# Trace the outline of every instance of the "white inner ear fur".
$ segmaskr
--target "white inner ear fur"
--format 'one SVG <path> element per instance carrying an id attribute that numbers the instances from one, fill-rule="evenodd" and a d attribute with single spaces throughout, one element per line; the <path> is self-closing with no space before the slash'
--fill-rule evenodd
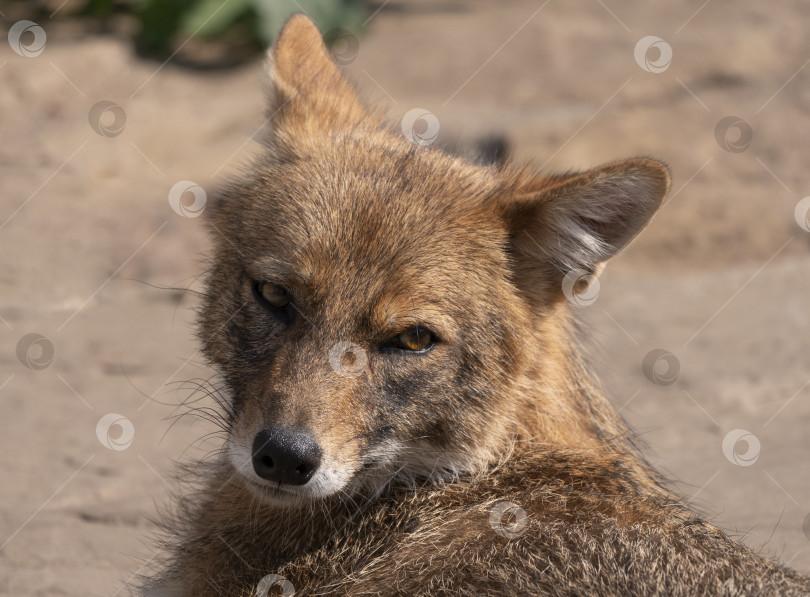
<path id="1" fill-rule="evenodd" d="M 543 227 L 549 236 L 545 248 L 542 243 L 535 243 L 563 272 L 581 270 L 597 273 L 602 270 L 600 266 L 626 246 L 650 220 L 660 204 L 661 199 L 656 182 L 641 173 L 616 174 L 595 179 L 589 184 L 566 189 L 546 203 L 543 210 Z"/>

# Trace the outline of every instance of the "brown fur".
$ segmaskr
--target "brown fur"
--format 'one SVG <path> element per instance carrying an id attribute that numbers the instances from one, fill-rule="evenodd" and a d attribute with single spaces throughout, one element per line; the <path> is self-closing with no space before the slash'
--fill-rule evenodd
<path id="1" fill-rule="evenodd" d="M 210 208 L 215 255 L 200 319 L 200 340 L 222 381 L 210 389 L 221 399 L 230 455 L 191 470 L 200 487 L 186 496 L 168 525 L 170 550 L 165 569 L 143 585 L 147 595 L 251 595 L 266 574 L 283 575 L 301 595 L 640 595 L 797 595 L 810 593 L 810 581 L 759 556 L 691 512 L 666 489 L 635 448 L 626 429 L 581 364 L 563 286 L 564 273 L 577 270 L 594 273 L 644 227 L 662 201 L 670 182 L 666 166 L 649 159 L 625 160 L 580 173 L 543 178 L 523 169 L 480 165 L 411 143 L 364 109 L 326 51 L 313 24 L 297 15 L 285 27 L 272 54 L 269 109 L 273 126 L 266 153 Z M 293 498 L 278 487 L 257 487 L 236 463 L 258 431 L 272 424 L 300 428 L 314 436 L 338 476 L 320 486 L 328 495 L 303 494 Z M 436 333 L 439 342 L 425 355 L 383 351 L 380 343 L 416 324 Z M 260 305 L 252 291 L 252 281 L 280 283 L 293 297 L 294 307 L 283 322 Z M 357 376 L 338 376 L 329 360 L 330 348 L 348 340 L 361 348 L 369 362 Z M 526 526 L 517 537 L 498 533 L 491 512 L 506 499 L 526 513 Z"/>

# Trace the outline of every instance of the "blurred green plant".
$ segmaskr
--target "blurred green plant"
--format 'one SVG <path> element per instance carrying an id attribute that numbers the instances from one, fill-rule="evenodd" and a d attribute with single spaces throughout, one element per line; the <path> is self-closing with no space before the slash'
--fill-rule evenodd
<path id="1" fill-rule="evenodd" d="M 337 29 L 344 29 L 359 35 L 368 9 L 362 0 L 137 0 L 123 3 L 119 0 L 87 0 L 82 13 L 89 17 L 105 17 L 115 12 L 129 12 L 140 22 L 135 44 L 144 53 L 154 55 L 167 55 L 180 40 L 193 39 L 208 41 L 239 38 L 241 44 L 254 43 L 257 47 L 267 47 L 288 17 L 297 12 L 303 12 L 310 16 L 324 33 Z"/>

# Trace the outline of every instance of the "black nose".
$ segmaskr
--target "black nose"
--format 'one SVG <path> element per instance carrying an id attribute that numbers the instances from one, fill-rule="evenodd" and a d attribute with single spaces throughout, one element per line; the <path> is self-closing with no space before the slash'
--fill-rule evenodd
<path id="1" fill-rule="evenodd" d="M 292 485 L 305 485 L 316 471 L 320 464 L 322 453 L 320 448 L 312 436 L 303 431 L 278 427 L 273 427 L 259 432 L 254 439 L 252 450 L 253 454 L 252 460 L 255 472 L 261 477 L 269 481 Z"/>

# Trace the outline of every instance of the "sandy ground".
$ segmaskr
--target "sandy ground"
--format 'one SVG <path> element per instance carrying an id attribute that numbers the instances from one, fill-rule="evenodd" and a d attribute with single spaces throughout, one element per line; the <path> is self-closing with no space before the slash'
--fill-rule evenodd
<path id="1" fill-rule="evenodd" d="M 507 134 L 518 158 L 548 170 L 582 168 L 622 156 L 648 153 L 671 163 L 674 192 L 646 234 L 607 269 L 596 303 L 577 309 L 589 324 L 588 351 L 614 401 L 648 444 L 651 460 L 677 480 L 680 493 L 746 542 L 810 574 L 810 309 L 810 234 L 799 226 L 793 211 L 810 187 L 806 166 L 810 109 L 810 45 L 803 2 L 693 2 L 551 2 L 391 2 L 373 18 L 356 60 L 347 67 L 366 97 L 388 110 L 395 121 L 414 106 L 438 116 L 444 137 L 470 141 L 492 131 Z M 0 594 L 16 595 L 126 595 L 122 582 L 152 557 L 147 517 L 167 498 L 174 461 L 216 448 L 216 441 L 194 442 L 211 429 L 184 419 L 170 429 L 174 405 L 187 395 L 181 382 L 207 375 L 192 337 L 194 298 L 150 285 L 196 287 L 206 244 L 199 220 L 180 217 L 168 206 L 169 189 L 183 179 L 211 188 L 257 148 L 249 138 L 262 122 L 259 61 L 228 71 L 200 74 L 136 59 L 125 40 L 77 35 L 57 22 L 41 21 L 49 36 L 43 53 L 28 59 L 0 46 L 0 459 Z M 660 36 L 672 49 L 672 61 L 662 73 L 647 72 L 633 59 L 636 42 L 648 35 Z M 127 122 L 118 136 L 102 137 L 89 125 L 88 112 L 101 99 L 120 105 Z M 96 425 L 110 412 L 131 420 L 134 437 L 125 450 L 108 449 Z M 719 139 L 745 146 L 739 153 L 721 148 L 714 128 L 727 115 L 749 124 L 754 135 L 748 147 L 737 129 Z M 671 385 L 653 384 L 643 372 L 643 358 L 656 348 L 669 352 L 654 371 L 666 378 L 667 358 L 679 368 Z M 734 447 L 733 431 L 749 432 Z"/>

